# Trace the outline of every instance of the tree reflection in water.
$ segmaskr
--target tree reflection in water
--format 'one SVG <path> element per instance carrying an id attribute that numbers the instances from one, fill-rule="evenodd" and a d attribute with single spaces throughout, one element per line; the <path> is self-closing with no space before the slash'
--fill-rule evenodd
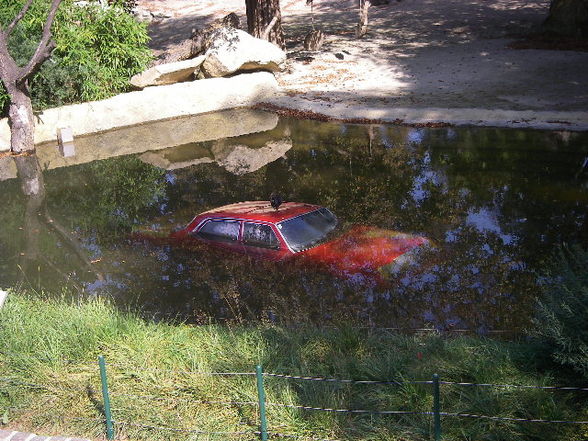
<path id="1" fill-rule="evenodd" d="M 247 149 L 253 172 L 238 171 L 215 158 L 218 142 L 201 143 L 194 149 L 199 157 L 211 157 L 211 161 L 193 160 L 191 167 L 162 170 L 128 156 L 46 173 L 46 203 L 59 221 L 76 233 L 89 259 L 102 259 L 93 265 L 104 274 L 104 281 L 67 270 L 71 253 L 79 257 L 79 268 L 88 267 L 78 252 L 65 253 L 57 244 L 64 241 L 56 229 L 45 245 L 57 268 L 89 292 L 113 295 L 121 305 L 133 304 L 152 318 L 176 317 L 197 323 L 212 320 L 244 322 L 262 320 L 293 324 L 309 321 L 321 325 L 349 320 L 360 326 L 466 328 L 481 332 L 499 329 L 519 331 L 528 324 L 541 283 L 537 273 L 564 241 L 587 245 L 588 176 L 582 164 L 588 154 L 587 134 L 489 129 L 419 128 L 387 126 L 365 126 L 282 119 L 274 130 L 222 141 L 225 158 L 231 156 L 231 147 Z M 359 223 L 424 235 L 436 245 L 419 254 L 416 261 L 393 274 L 390 286 L 384 288 L 337 279 L 314 269 L 268 262 L 191 247 L 132 240 L 132 231 L 145 228 L 165 233 L 188 222 L 198 212 L 231 202 L 265 199 L 276 190 L 287 199 L 329 206 L 345 224 Z M 38 211 L 41 195 L 18 202 L 5 191 L 1 193 L 12 213 L 4 216 L 9 229 L 0 237 L 0 248 L 20 253 L 9 238 L 15 214 L 25 206 L 28 232 L 40 229 L 31 213 Z M 60 284 L 49 276 L 39 284 L 54 292 Z M 188 145 L 183 147 L 181 161 L 190 165 Z M 34 242 L 27 242 L 25 255 L 34 257 Z M 12 282 L 15 272 L 6 272 L 1 283 Z M 278 158 L 275 148 L 262 148 L 277 143 L 284 146 Z M 269 159 L 255 158 L 253 148 L 265 153 Z M 10 269 L 12 264 L 5 259 L 0 265 Z"/>

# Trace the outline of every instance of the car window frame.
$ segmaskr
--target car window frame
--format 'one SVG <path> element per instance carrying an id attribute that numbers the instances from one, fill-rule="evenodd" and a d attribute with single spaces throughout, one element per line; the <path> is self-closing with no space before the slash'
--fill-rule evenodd
<path id="1" fill-rule="evenodd" d="M 254 247 L 261 250 L 278 251 L 282 251 L 287 250 L 292 252 L 277 227 L 275 223 L 265 221 L 261 221 L 253 219 L 247 219 L 231 217 L 206 217 L 198 222 L 195 228 L 189 233 L 192 235 L 198 237 L 203 240 L 207 240 L 215 243 L 234 244 L 251 247 L 251 245 L 246 245 L 243 240 L 244 226 L 245 222 L 270 226 L 277 239 L 279 244 L 279 248 L 273 249 L 274 248 Z M 199 235 L 201 229 L 210 221 L 232 221 L 241 223 L 240 224 L 238 241 L 218 241 L 204 237 Z"/>
<path id="2" fill-rule="evenodd" d="M 335 229 L 339 224 L 340 222 L 338 217 L 334 214 L 332 210 L 327 207 L 323 206 L 316 206 L 316 208 L 289 218 L 281 220 L 275 224 L 276 229 L 281 240 L 286 247 L 291 253 L 295 254 L 300 253 L 306 251 L 306 250 L 299 251 L 295 251 L 290 244 L 286 238 L 282 233 L 281 228 L 281 224 L 286 221 L 292 220 L 316 211 L 323 209 L 327 210 L 336 220 L 336 224 Z"/>
<path id="3" fill-rule="evenodd" d="M 241 238 L 240 240 L 244 247 L 245 246 L 255 248 L 263 250 L 278 251 L 283 248 L 283 239 L 273 224 L 265 222 L 253 220 L 243 220 L 241 227 Z M 261 225 L 269 227 L 277 241 L 277 247 L 266 247 L 247 244 L 244 239 L 245 233 L 245 228 L 246 224 Z"/>
<path id="4" fill-rule="evenodd" d="M 204 240 L 207 240 L 215 243 L 236 244 L 241 243 L 242 239 L 243 225 L 243 221 L 239 219 L 231 218 L 219 218 L 211 217 L 203 220 L 192 232 L 192 234 L 197 236 Z M 209 222 L 234 222 L 239 224 L 238 232 L 236 240 L 217 240 L 201 235 L 201 231 Z"/>

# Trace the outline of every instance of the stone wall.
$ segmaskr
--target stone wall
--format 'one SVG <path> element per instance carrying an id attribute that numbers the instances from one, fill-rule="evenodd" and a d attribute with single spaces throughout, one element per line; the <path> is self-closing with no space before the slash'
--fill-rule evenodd
<path id="1" fill-rule="evenodd" d="M 38 115 L 35 128 L 35 144 L 57 141 L 57 129 L 65 127 L 71 127 L 74 137 L 108 131 L 113 129 L 155 121 L 200 114 L 241 107 L 247 107 L 272 98 L 279 89 L 273 74 L 266 72 L 256 72 L 227 78 L 214 78 L 198 81 L 179 83 L 165 86 L 149 87 L 141 91 L 118 95 L 109 99 L 49 109 Z M 0 121 L 0 151 L 9 151 L 10 133 L 7 120 Z"/>

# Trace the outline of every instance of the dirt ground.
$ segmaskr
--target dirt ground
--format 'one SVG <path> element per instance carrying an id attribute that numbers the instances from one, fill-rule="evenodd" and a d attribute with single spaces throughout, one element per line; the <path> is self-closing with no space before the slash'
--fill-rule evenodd
<path id="1" fill-rule="evenodd" d="M 289 63 L 287 71 L 276 75 L 284 94 L 273 103 L 284 107 L 327 114 L 335 117 L 391 120 L 444 121 L 455 123 L 577 129 L 588 130 L 588 52 L 574 50 L 510 49 L 509 45 L 519 43 L 527 36 L 537 32 L 548 11 L 549 0 L 391 0 L 388 5 L 374 6 L 370 9 L 370 32 L 359 41 L 354 35 L 358 12 L 354 0 L 315 0 L 313 9 L 303 0 L 281 0 L 281 6 Z M 191 30 L 234 11 L 242 18 L 242 27 L 246 27 L 244 0 L 139 0 L 139 9 L 153 18 L 150 28 L 153 49 L 158 54 L 171 50 L 190 36 Z M 303 38 L 314 27 L 325 31 L 326 41 L 320 52 L 303 51 Z"/>

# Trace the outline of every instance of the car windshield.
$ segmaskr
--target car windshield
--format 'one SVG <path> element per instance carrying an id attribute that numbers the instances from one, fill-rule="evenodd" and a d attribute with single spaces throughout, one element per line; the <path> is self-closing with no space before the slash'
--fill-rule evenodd
<path id="1" fill-rule="evenodd" d="M 282 222 L 278 224 L 278 228 L 291 249 L 295 252 L 299 252 L 312 247 L 324 240 L 327 236 L 337 225 L 337 219 L 332 212 L 325 208 L 319 209 L 291 219 Z"/>

